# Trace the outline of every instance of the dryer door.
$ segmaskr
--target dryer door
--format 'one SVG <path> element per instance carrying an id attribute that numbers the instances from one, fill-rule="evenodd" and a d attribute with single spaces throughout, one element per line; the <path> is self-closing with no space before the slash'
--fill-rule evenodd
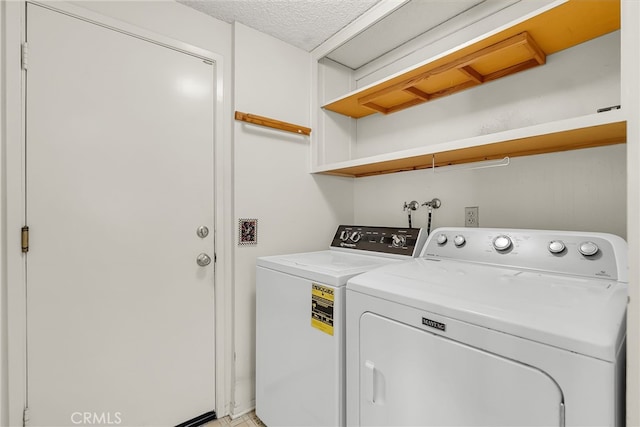
<path id="1" fill-rule="evenodd" d="M 562 394 L 556 383 L 542 371 L 423 330 L 366 312 L 360 320 L 360 424 L 366 426 L 380 425 L 465 426 L 560 426 L 562 417 Z"/>

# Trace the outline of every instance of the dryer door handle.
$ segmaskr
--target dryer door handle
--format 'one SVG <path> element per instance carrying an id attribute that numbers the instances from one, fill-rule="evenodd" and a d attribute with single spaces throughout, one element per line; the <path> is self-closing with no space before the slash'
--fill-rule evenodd
<path id="1" fill-rule="evenodd" d="M 367 401 L 376 404 L 376 380 L 375 382 L 376 373 L 375 364 L 368 360 L 365 362 L 364 385 L 364 391 Z"/>

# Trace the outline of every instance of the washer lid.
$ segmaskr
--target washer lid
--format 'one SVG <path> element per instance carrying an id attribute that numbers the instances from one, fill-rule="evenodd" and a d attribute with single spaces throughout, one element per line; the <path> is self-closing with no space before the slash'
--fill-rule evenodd
<path id="1" fill-rule="evenodd" d="M 401 262 L 401 260 L 379 256 L 362 255 L 331 250 L 301 253 L 263 257 L 257 258 L 257 266 L 266 268 L 334 286 L 344 286 L 349 278 L 362 273 L 388 264 Z"/>
<path id="2" fill-rule="evenodd" d="M 615 361 L 617 351 L 626 331 L 625 317 L 627 301 L 627 285 L 620 282 L 544 273 L 447 260 L 415 259 L 386 267 L 355 277 L 348 282 L 347 289 L 465 321 L 477 325 L 608 361 Z"/>

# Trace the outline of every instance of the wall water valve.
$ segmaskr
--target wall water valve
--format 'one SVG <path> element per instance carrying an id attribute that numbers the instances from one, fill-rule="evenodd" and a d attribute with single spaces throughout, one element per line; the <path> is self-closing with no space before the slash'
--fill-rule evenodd
<path id="1" fill-rule="evenodd" d="M 427 235 L 429 235 L 431 231 L 432 214 L 433 210 L 434 209 L 438 209 L 441 205 L 441 200 L 437 198 L 434 198 L 431 200 L 423 203 L 422 206 L 427 206 L 428 208 L 427 232 Z"/>
<path id="2" fill-rule="evenodd" d="M 410 212 L 417 210 L 419 206 L 419 204 L 417 201 L 413 200 L 414 201 L 408 202 L 410 203 L 404 202 L 403 211 L 408 211 L 408 224 L 409 228 L 412 228 L 412 213 Z"/>
<path id="3" fill-rule="evenodd" d="M 438 209 L 441 205 L 441 200 L 437 198 L 433 198 L 433 199 L 422 204 L 422 206 L 426 206 L 430 209 L 428 210 L 434 209 Z"/>

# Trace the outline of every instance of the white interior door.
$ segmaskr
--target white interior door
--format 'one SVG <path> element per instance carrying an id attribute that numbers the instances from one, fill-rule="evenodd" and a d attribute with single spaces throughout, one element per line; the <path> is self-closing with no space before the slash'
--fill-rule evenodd
<path id="1" fill-rule="evenodd" d="M 27 5 L 29 60 L 27 75 L 26 200 L 31 239 L 27 260 L 27 329 L 28 401 L 32 425 L 118 424 L 132 426 L 172 426 L 215 409 L 213 263 L 202 268 L 195 261 L 200 252 L 213 258 L 214 192 L 213 179 L 214 68 L 211 62 L 39 6 Z M 212 231 L 203 239 L 195 231 L 202 225 Z"/>
<path id="2" fill-rule="evenodd" d="M 534 368 L 374 314 L 365 313 L 360 321 L 360 424 L 364 426 L 524 426 L 561 426 L 561 412 L 562 394 L 555 382 L 543 372 Z"/>

